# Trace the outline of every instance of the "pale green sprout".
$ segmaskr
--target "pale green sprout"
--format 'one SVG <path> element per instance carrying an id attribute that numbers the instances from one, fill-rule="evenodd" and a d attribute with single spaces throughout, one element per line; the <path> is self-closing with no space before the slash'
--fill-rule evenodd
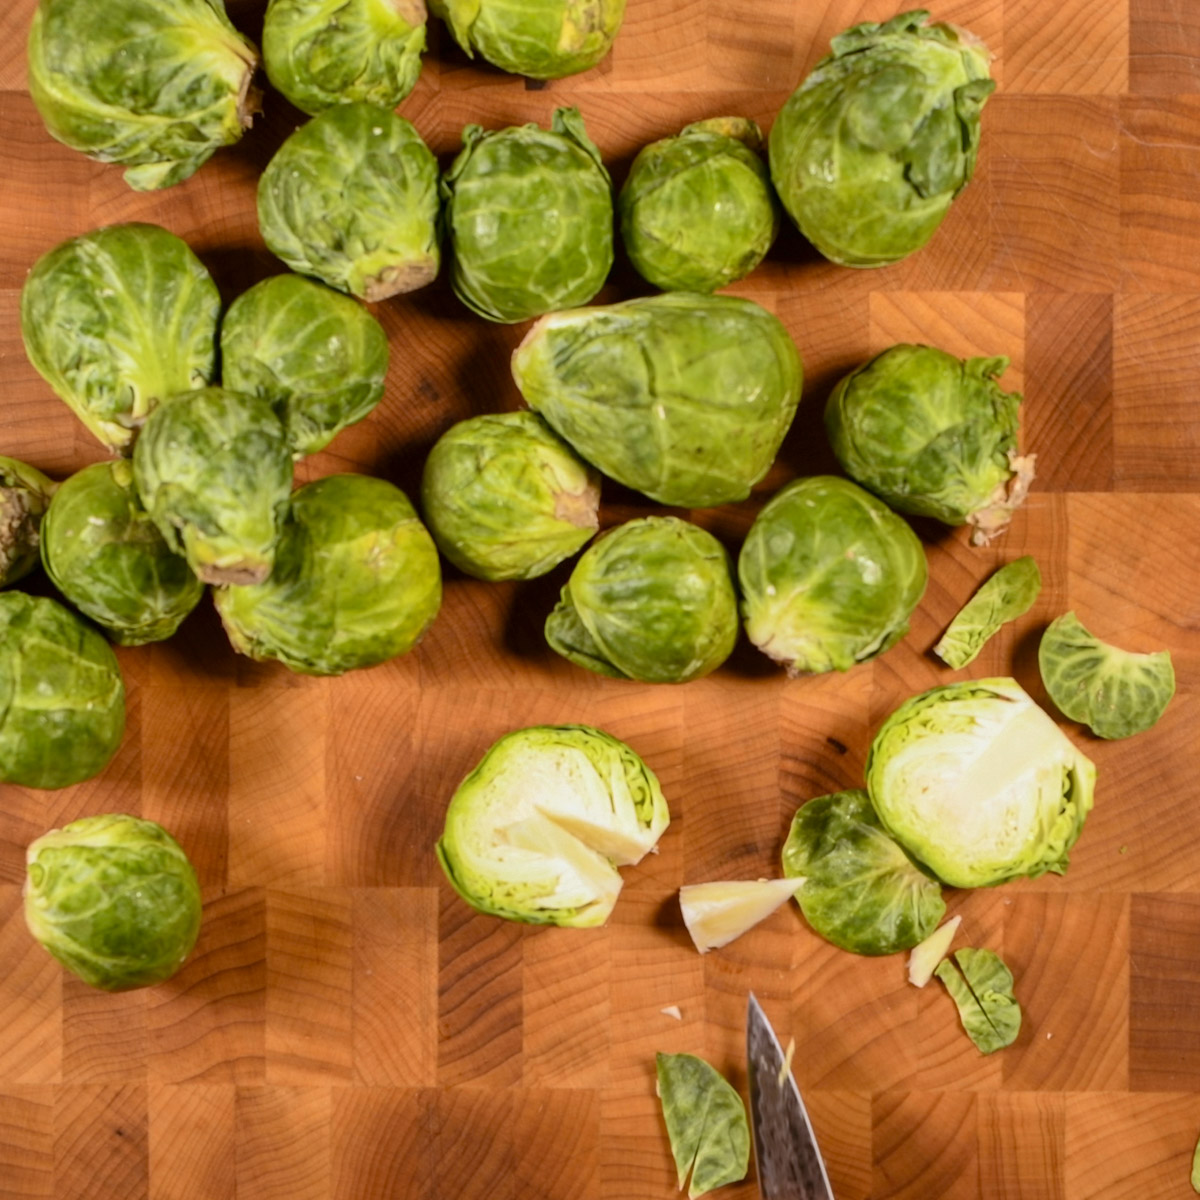
<path id="1" fill-rule="evenodd" d="M 995 952 L 987 949 L 963 948 L 941 961 L 933 972 L 944 984 L 957 1005 L 963 1028 L 981 1053 L 990 1054 L 1013 1043 L 1019 1034 L 1022 1013 L 1013 991 L 1013 977 L 1011 971 Z"/>
<path id="2" fill-rule="evenodd" d="M 961 669 L 974 660 L 994 634 L 1006 623 L 1024 614 L 1033 604 L 1041 590 L 1041 574 L 1036 562 L 1031 556 L 1024 556 L 1002 566 L 986 581 L 954 618 L 933 651 L 952 668 Z"/>
<path id="3" fill-rule="evenodd" d="M 57 486 L 49 477 L 30 465 L 0 454 L 0 588 L 16 582 L 34 569 L 39 562 L 41 521 Z"/>

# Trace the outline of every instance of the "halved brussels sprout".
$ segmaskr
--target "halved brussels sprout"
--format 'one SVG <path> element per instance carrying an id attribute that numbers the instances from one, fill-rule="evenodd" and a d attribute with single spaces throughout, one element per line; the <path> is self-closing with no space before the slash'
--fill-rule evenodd
<path id="1" fill-rule="evenodd" d="M 169 638 L 202 597 L 205 588 L 182 557 L 172 552 L 143 506 L 134 487 L 132 465 L 124 459 L 88 466 L 67 479 L 58 489 L 43 522 L 42 557 L 49 578 L 73 606 L 103 627 L 115 643 L 137 645 Z"/>
<path id="2" fill-rule="evenodd" d="M 383 479 L 347 474 L 322 478 L 293 493 L 275 553 L 274 569 L 265 584 L 217 588 L 213 597 L 233 647 L 257 660 L 277 659 L 295 672 L 314 675 L 339 675 L 349 670 L 375 665 L 412 650 L 434 619 L 441 603 L 441 576 L 435 545 L 403 491 Z"/>
<path id="3" fill-rule="evenodd" d="M 742 594 L 742 610 L 749 639 L 772 659 L 785 665 L 790 675 L 844 670 L 884 652 L 906 635 L 910 617 L 922 596 L 928 579 L 924 547 L 905 521 L 868 493 L 848 481 L 830 475 L 796 480 L 776 493 L 756 517 L 739 554 L 738 571 Z"/>
<path id="4" fill-rule="evenodd" d="M 190 177 L 219 147 L 237 142 L 251 122 L 259 100 L 250 83 L 258 61 L 257 49 L 229 23 L 222 0 L 40 0 L 30 31 L 28 45 L 29 91 L 51 137 L 99 161 L 126 164 L 125 181 L 137 191 L 169 187 Z"/>
<path id="5" fill-rule="evenodd" d="M 683 886 L 679 892 L 680 910 L 690 937 L 701 954 L 728 944 L 771 915 L 803 886 L 804 879 L 791 879 L 719 881 Z"/>
<path id="6" fill-rule="evenodd" d="M 630 521 L 605 533 L 581 556 L 544 628 L 549 646 L 572 662 L 603 675 L 658 683 L 682 683 L 711 673 L 730 656 L 738 636 L 737 600 L 727 552 L 709 532 L 679 518 L 654 516 Z"/>
<path id="7" fill-rule="evenodd" d="M 259 180 L 257 199 L 259 227 L 267 247 L 293 270 L 371 302 L 427 285 L 436 277 L 440 263 L 439 234 L 438 163 L 412 124 L 389 110 L 371 104 L 353 103 L 330 107 L 292 133 L 271 159 Z"/>
<path id="8" fill-rule="evenodd" d="M 201 925 L 202 901 L 196 874 L 181 846 L 156 822 L 122 814 L 106 814 L 77 820 L 37 838 L 27 849 L 24 915 L 30 932 L 59 962 L 92 987 L 113 992 L 153 985 L 174 976 L 194 946 Z"/>
<path id="9" fill-rule="evenodd" d="M 168 396 L 205 386 L 215 377 L 220 295 L 209 273 L 183 240 L 156 225 L 133 223 L 104 227 L 65 241 L 36 260 L 21 291 L 21 330 L 27 357 L 40 374 L 101 442 L 118 453 L 129 454 L 137 431 L 157 405 Z"/>
<path id="10" fill-rule="evenodd" d="M 933 650 L 949 666 L 959 669 L 971 663 L 1002 625 L 1022 615 L 1032 606 L 1041 589 L 1041 574 L 1036 562 L 1031 556 L 1024 556 L 1002 566 L 985 582 L 954 618 Z"/>
<path id="11" fill-rule="evenodd" d="M 19 580 L 32 571 L 39 561 L 40 529 L 43 516 L 58 485 L 37 469 L 16 459 L 0 455 L 0 587 L 5 587 Z"/>
<path id="12" fill-rule="evenodd" d="M 1084 723 L 1098 736 L 1107 740 L 1128 737 L 1151 728 L 1163 714 L 1175 691 L 1175 679 L 1170 652 L 1134 653 L 1099 640 L 1087 630 L 1072 611 L 1053 620 L 1040 640 L 1038 658 L 1041 677 L 1052 702 L 1067 718 Z"/>
<path id="13" fill-rule="evenodd" d="M 851 267 L 872 267 L 896 262 L 926 244 L 973 173 L 980 140 L 980 113 L 995 84 L 989 77 L 990 52 L 976 37 L 949 24 L 928 22 L 929 13 L 914 9 L 882 23 L 862 23 L 833 38 L 832 49 L 788 100 L 772 127 L 769 146 L 771 174 L 781 200 L 803 235 L 829 260 Z"/>
<path id="14" fill-rule="evenodd" d="M 513 323 L 590 300 L 603 285 L 613 262 L 613 207 L 610 178 L 576 108 L 558 108 L 548 131 L 533 123 L 489 132 L 473 124 L 463 129 L 464 146 L 440 181 L 448 235 L 453 248 L 452 283 L 455 293 L 470 309 L 492 321 Z"/>

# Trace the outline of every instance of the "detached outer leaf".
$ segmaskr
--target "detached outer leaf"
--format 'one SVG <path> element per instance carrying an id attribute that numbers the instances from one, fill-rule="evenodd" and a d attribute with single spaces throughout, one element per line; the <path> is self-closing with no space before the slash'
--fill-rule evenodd
<path id="1" fill-rule="evenodd" d="M 1000 567 L 982 586 L 959 612 L 934 648 L 934 652 L 950 666 L 958 670 L 972 662 L 1002 625 L 1022 615 L 1032 606 L 1041 589 L 1041 574 L 1036 562 L 1031 556 L 1024 556 Z"/>
<path id="2" fill-rule="evenodd" d="M 965 948 L 959 950 L 939 964 L 934 973 L 946 986 L 957 1006 L 964 1029 L 982 1054 L 990 1054 L 1011 1044 L 1018 1035 L 1021 1023 L 1021 1010 L 1013 992 L 1013 974 L 996 953 L 988 949 Z"/>

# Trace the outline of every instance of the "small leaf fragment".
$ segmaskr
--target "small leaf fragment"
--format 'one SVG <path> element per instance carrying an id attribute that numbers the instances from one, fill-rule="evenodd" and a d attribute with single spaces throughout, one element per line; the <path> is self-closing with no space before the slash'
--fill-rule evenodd
<path id="1" fill-rule="evenodd" d="M 964 948 L 939 963 L 934 973 L 946 986 L 957 1006 L 964 1029 L 981 1053 L 989 1054 L 1011 1044 L 1018 1037 L 1021 1021 L 1021 1010 L 1013 992 L 1013 978 L 1011 972 L 996 953 L 988 949 Z"/>
<path id="2" fill-rule="evenodd" d="M 919 989 L 925 987 L 933 976 L 935 968 L 943 959 L 948 951 L 954 936 L 962 920 L 962 916 L 955 916 L 943 924 L 911 950 L 908 965 L 908 981 Z"/>
<path id="3" fill-rule="evenodd" d="M 966 666 L 976 658 L 993 635 L 1006 623 L 1022 615 L 1032 606 L 1041 589 L 1041 574 L 1036 562 L 1031 556 L 1024 556 L 1006 564 L 992 574 L 956 615 L 935 647 L 934 652 L 951 667 L 958 669 Z"/>

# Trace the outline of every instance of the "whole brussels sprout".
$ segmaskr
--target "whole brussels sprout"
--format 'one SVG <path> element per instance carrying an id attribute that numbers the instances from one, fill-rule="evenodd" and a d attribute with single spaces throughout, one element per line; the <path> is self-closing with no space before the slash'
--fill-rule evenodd
<path id="1" fill-rule="evenodd" d="M 728 557 L 720 543 L 704 529 L 675 517 L 648 517 L 628 522 L 602 535 L 581 557 L 546 623 L 545 635 L 551 648 L 571 661 L 603 675 L 659 683 L 682 683 L 711 673 L 730 656 L 738 636 L 737 600 Z"/>
<path id="2" fill-rule="evenodd" d="M 441 603 L 441 579 L 436 547 L 404 493 L 386 480 L 348 473 L 320 479 L 295 491 L 281 533 L 271 578 L 263 585 L 219 587 L 213 596 L 233 648 L 257 660 L 277 659 L 294 672 L 312 675 L 335 675 L 383 662 L 412 650 L 436 616 Z"/>
<path id="3" fill-rule="evenodd" d="M 446 207 L 446 225 L 453 249 L 452 282 L 455 293 L 468 307 L 487 319 L 510 324 L 591 299 L 604 283 L 613 262 L 611 181 L 595 145 L 588 138 L 578 108 L 557 108 L 549 132 L 533 123 L 486 133 L 479 125 L 468 125 L 463 132 L 464 146 L 443 178 L 441 188 Z"/>
<path id="4" fill-rule="evenodd" d="M 819 476 L 794 481 L 775 494 L 755 519 L 737 560 L 744 618 L 749 639 L 771 658 L 786 665 L 789 675 L 844 670 L 886 651 L 907 633 L 909 618 L 922 597 L 927 581 L 927 564 L 922 544 L 904 520 L 855 484 L 837 477 Z"/>
<path id="5" fill-rule="evenodd" d="M 780 320 L 752 301 L 736 297 L 674 293 L 550 314 L 537 321 L 513 355 L 512 372 L 524 398 L 583 457 L 608 476 L 664 504 L 691 507 L 713 506 L 745 498 L 769 469 L 794 416 L 802 385 L 802 365 L 794 343 Z"/>
<path id="6" fill-rule="evenodd" d="M 262 48 L 264 65 L 270 83 L 295 106 L 312 116 L 338 103 L 366 102 L 391 110 L 410 94 L 417 81 L 426 40 L 426 12 L 424 0 L 270 0 L 264 19 Z"/>
<path id="7" fill-rule="evenodd" d="M 421 491 L 422 509 L 429 529 L 443 556 L 465 573 L 484 580 L 527 579 L 542 575 L 579 550 L 598 528 L 599 476 L 534 413 L 524 411 L 476 416 L 453 425 L 433 446 L 425 463 Z"/>
<path id="8" fill-rule="evenodd" d="M 1021 456 L 1017 452 L 1020 394 L 1004 392 L 995 381 L 1009 365 L 1006 357 L 959 359 L 932 346 L 900 344 L 889 348 L 839 381 L 828 399 L 824 423 L 835 454 L 847 474 L 901 512 L 934 518 L 949 525 L 971 524 L 973 544 L 985 543 L 1008 527 L 1013 512 L 1024 500 L 1034 476 L 1035 455 Z"/>
<path id="9" fill-rule="evenodd" d="M 330 286 L 372 302 L 425 286 L 436 277 L 440 263 L 438 162 L 411 123 L 387 109 L 363 102 L 330 107 L 292 133 L 271 159 L 258 182 L 257 207 L 260 230 L 268 248 L 294 271 L 315 277 Z"/>
<path id="10" fill-rule="evenodd" d="M 745 277 L 762 261 L 774 240 L 779 224 L 779 208 L 766 166 L 761 157 L 762 137 L 758 124 L 748 120 L 721 118 L 688 125 L 677 136 L 650 143 L 637 154 L 617 203 L 622 241 L 634 267 L 645 279 L 660 289 L 709 292 Z"/>
<path id="11" fill-rule="evenodd" d="M 445 21 L 458 44 L 472 58 L 477 51 L 482 58 L 506 72 L 538 79 L 554 79 L 591 69 L 608 54 L 623 19 L 626 0 L 429 0 L 430 12 Z"/>
<path id="12" fill-rule="evenodd" d="M 821 61 L 786 103 L 772 127 L 769 142 L 770 171 L 780 199 L 802 233 L 827 258 L 846 267 L 872 267 L 894 263 L 925 245 L 974 171 L 980 136 L 980 113 L 995 84 L 989 77 L 990 52 L 977 38 L 949 24 L 928 22 L 929 13 L 914 9 L 883 23 L 860 24 L 832 39 L 832 54 Z"/>
<path id="13" fill-rule="evenodd" d="M 11 591 L 0 594 L 0 781 L 43 789 L 63 788 L 92 778 L 105 768 L 121 744 L 125 723 L 125 692 L 121 673 L 113 651 L 100 633 L 56 601 Z"/>
<path id="14" fill-rule="evenodd" d="M 138 440 L 133 460 L 135 485 L 148 512 L 172 551 L 183 554 L 194 573 L 207 584 L 262 582 L 271 572 L 280 524 L 286 511 L 292 480 L 292 460 L 286 432 L 266 399 L 214 387 L 174 397 L 154 411 Z"/>
<path id="15" fill-rule="evenodd" d="M 43 522 L 42 557 L 49 578 L 72 605 L 106 630 L 113 641 L 123 645 L 137 645 L 169 638 L 201 599 L 205 588 L 182 557 L 172 552 L 140 501 L 133 484 L 133 467 L 126 459 L 87 466 L 60 485 Z"/>
<path id="16" fill-rule="evenodd" d="M 183 240 L 156 225 L 132 223 L 105 227 L 65 241 L 37 260 L 22 287 L 20 306 L 22 336 L 29 361 L 98 439 L 113 451 L 128 455 L 137 432 L 155 406 L 168 396 L 205 386 L 215 377 L 220 297 L 212 277 Z"/>
<path id="17" fill-rule="evenodd" d="M 35 840 L 27 849 L 24 915 L 31 934 L 62 964 L 90 986 L 113 992 L 153 985 L 174 976 L 194 946 L 201 925 L 202 901 L 196 874 L 183 849 L 167 831 L 153 821 L 121 814 L 107 814 L 74 821 Z"/>
<path id="18" fill-rule="evenodd" d="M 251 122 L 259 98 L 250 85 L 258 60 L 257 49 L 230 24 L 221 0 L 40 0 L 27 41 L 30 95 L 52 137 L 98 161 L 125 164 L 124 180 L 137 191 L 164 188 L 188 179 L 219 147 L 237 142 Z"/>
<path id="19" fill-rule="evenodd" d="M 389 357 L 387 336 L 379 322 L 358 302 L 309 279 L 289 274 L 266 279 L 236 298 L 223 319 L 220 336 L 223 386 L 234 391 L 266 397 L 285 426 L 295 459 L 323 450 L 342 429 L 367 417 L 383 396 Z"/>
<path id="20" fill-rule="evenodd" d="M 0 587 L 5 587 L 19 580 L 32 571 L 39 561 L 40 528 L 43 516 L 57 485 L 33 466 L 0 454 Z"/>

